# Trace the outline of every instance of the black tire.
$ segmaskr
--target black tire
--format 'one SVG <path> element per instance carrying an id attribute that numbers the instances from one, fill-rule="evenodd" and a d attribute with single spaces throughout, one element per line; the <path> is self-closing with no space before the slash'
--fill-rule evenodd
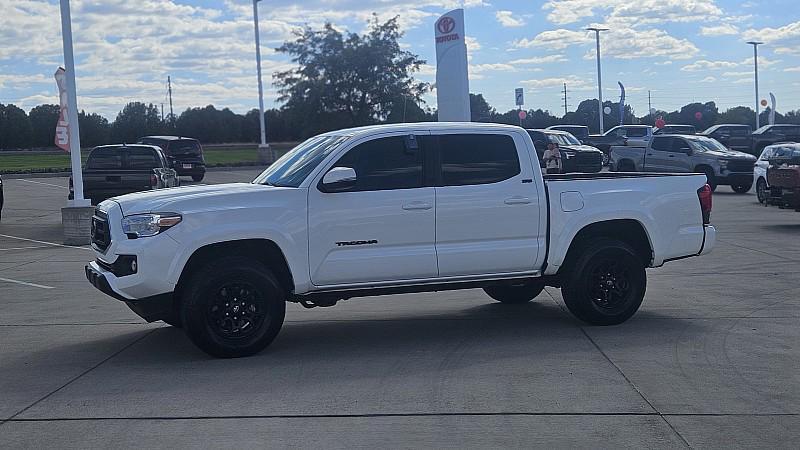
<path id="1" fill-rule="evenodd" d="M 491 286 L 484 288 L 485 293 L 495 300 L 505 304 L 519 304 L 526 303 L 532 300 L 540 294 L 544 288 L 544 283 L 537 280 L 516 284 L 501 285 Z"/>
<path id="2" fill-rule="evenodd" d="M 749 192 L 752 187 L 752 182 L 747 184 L 741 185 L 732 185 L 731 187 L 734 192 L 738 194 L 744 194 L 748 192 Z"/>
<path id="3" fill-rule="evenodd" d="M 569 310 L 579 319 L 591 325 L 615 325 L 625 322 L 638 310 L 643 300 L 646 289 L 645 265 L 632 247 L 621 241 L 610 239 L 599 239 L 585 246 L 567 267 L 568 272 L 562 287 L 562 295 Z"/>
<path id="4" fill-rule="evenodd" d="M 197 182 L 201 182 L 204 178 L 204 174 L 199 174 L 201 175 L 192 175 L 191 177 L 193 181 Z"/>
<path id="5" fill-rule="evenodd" d="M 769 194 L 766 181 L 764 178 L 759 178 L 756 184 L 756 192 L 758 200 L 762 204 L 766 204 L 768 200 Z"/>
<path id="6" fill-rule="evenodd" d="M 184 293 L 181 310 L 184 329 L 194 344 L 210 355 L 223 358 L 250 356 L 263 350 L 274 340 L 281 328 L 284 320 L 286 294 L 273 274 L 264 264 L 246 257 L 226 257 L 202 267 L 191 276 Z"/>

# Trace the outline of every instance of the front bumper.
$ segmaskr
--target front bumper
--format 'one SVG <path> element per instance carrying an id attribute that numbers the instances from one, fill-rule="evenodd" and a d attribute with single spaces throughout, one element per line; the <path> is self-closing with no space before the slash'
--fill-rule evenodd
<path id="1" fill-rule="evenodd" d="M 125 302 L 128 307 L 134 312 L 148 322 L 160 320 L 170 316 L 173 309 L 173 292 L 137 299 L 128 299 L 113 289 L 107 278 L 108 272 L 103 271 L 96 262 L 92 262 L 85 266 L 85 274 L 89 282 L 96 288 L 102 292 L 118 300 Z"/>
<path id="2" fill-rule="evenodd" d="M 754 176 L 754 172 L 731 172 L 723 171 L 723 173 L 716 176 L 716 180 L 717 184 L 722 185 L 747 185 L 752 183 Z"/>

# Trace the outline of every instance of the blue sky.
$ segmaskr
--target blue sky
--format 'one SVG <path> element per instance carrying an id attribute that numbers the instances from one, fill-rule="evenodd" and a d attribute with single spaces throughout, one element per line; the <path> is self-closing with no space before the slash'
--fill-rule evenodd
<path id="1" fill-rule="evenodd" d="M 628 100 L 638 115 L 646 115 L 648 89 L 652 94 L 653 107 L 670 111 L 692 101 L 716 101 L 720 108 L 754 104 L 752 48 L 743 42 L 754 38 L 765 42 L 759 53 L 761 98 L 775 92 L 779 111 L 800 109 L 800 3 L 795 0 L 601 0 L 510 1 L 506 0 L 306 0 L 302 1 L 262 0 L 260 6 L 264 74 L 290 67 L 285 57 L 273 49 L 291 36 L 292 30 L 307 23 L 317 27 L 328 20 L 340 28 L 361 32 L 373 11 L 385 18 L 398 14 L 406 34 L 402 44 L 429 62 L 416 77 L 433 82 L 435 66 L 433 23 L 440 14 L 463 4 L 466 9 L 471 91 L 483 94 L 500 112 L 512 108 L 514 87 L 525 87 L 527 107 L 547 109 L 563 115 L 562 85 L 567 82 L 569 110 L 573 110 L 582 99 L 597 97 L 593 37 L 583 29 L 600 24 L 612 30 L 602 36 L 604 99 L 617 100 L 619 80 L 627 87 Z M 176 113 L 190 106 L 213 104 L 242 112 L 257 106 L 251 1 L 243 0 L 72 0 L 80 108 L 113 118 L 127 101 L 165 102 L 166 76 L 172 75 Z M 53 72 L 62 63 L 58 3 L 54 0 L 0 0 L 0 103 L 14 103 L 28 110 L 39 103 L 56 102 Z M 274 107 L 276 92 L 267 75 L 266 103 Z M 435 96 L 429 95 L 428 104 L 435 107 Z"/>

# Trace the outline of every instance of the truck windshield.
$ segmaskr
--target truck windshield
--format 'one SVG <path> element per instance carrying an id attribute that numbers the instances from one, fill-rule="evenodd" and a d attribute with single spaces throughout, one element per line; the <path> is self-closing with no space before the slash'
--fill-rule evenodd
<path id="1" fill-rule="evenodd" d="M 717 151 L 726 152 L 729 150 L 716 140 L 709 138 L 696 136 L 698 137 L 685 138 L 689 143 L 693 151 L 699 152 L 710 151 Z"/>
<path id="2" fill-rule="evenodd" d="M 252 181 L 256 184 L 262 184 L 286 187 L 299 187 L 302 182 L 328 155 L 349 138 L 349 136 L 317 136 L 307 140 L 291 150 L 279 159 Z"/>
<path id="3" fill-rule="evenodd" d="M 558 134 L 552 133 L 554 134 L 547 134 L 548 138 L 551 143 L 556 143 L 560 145 L 581 145 L 579 141 L 575 137 L 570 134 Z"/>

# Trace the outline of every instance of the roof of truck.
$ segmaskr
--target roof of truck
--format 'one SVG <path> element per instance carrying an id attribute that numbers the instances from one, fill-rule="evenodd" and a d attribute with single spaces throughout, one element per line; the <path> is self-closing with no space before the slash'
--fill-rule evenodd
<path id="1" fill-rule="evenodd" d="M 414 123 L 404 123 L 392 124 L 372 125 L 332 131 L 322 134 L 328 136 L 353 136 L 378 133 L 409 132 L 453 130 L 453 131 L 482 130 L 506 130 L 524 131 L 521 127 L 509 125 L 492 123 L 470 122 L 416 122 Z"/>

